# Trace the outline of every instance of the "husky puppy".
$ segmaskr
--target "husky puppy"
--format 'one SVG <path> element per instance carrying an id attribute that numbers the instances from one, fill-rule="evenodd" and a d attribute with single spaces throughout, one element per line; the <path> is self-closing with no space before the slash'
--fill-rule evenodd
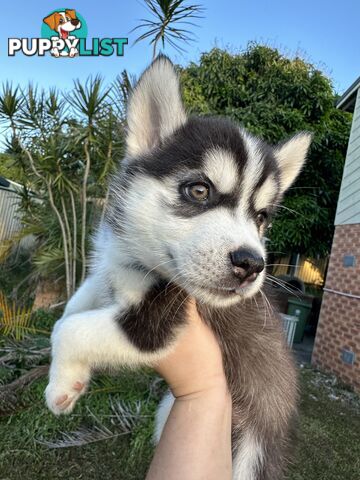
<path id="1" fill-rule="evenodd" d="M 56 414 L 71 412 L 77 400 L 86 390 L 93 368 L 104 366 L 128 366 L 153 365 L 174 347 L 185 325 L 185 304 L 189 296 L 195 297 L 200 315 L 213 329 L 222 348 L 225 370 L 233 401 L 233 478 L 237 480 L 275 480 L 281 478 L 286 460 L 292 423 L 296 414 L 297 385 L 294 365 L 285 343 L 280 321 L 269 305 L 263 292 L 266 256 L 263 239 L 266 228 L 284 193 L 297 176 L 304 162 L 311 140 L 310 133 L 299 133 L 286 142 L 272 147 L 226 119 L 187 117 L 182 103 L 178 76 L 167 57 L 159 56 L 143 74 L 134 90 L 128 106 L 127 152 L 121 168 L 112 181 L 106 218 L 97 233 L 90 275 L 69 302 L 62 317 L 55 325 L 52 337 L 52 361 L 46 395 L 48 407 Z M 159 437 L 174 399 L 168 395 L 162 403 L 158 415 L 157 436 Z"/>

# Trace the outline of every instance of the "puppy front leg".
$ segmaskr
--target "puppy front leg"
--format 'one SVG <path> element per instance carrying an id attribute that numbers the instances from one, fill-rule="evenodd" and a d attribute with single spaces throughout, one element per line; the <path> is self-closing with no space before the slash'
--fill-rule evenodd
<path id="1" fill-rule="evenodd" d="M 52 335 L 52 363 L 50 369 L 50 380 L 45 392 L 47 404 L 50 410 L 57 415 L 63 413 L 70 413 L 74 407 L 76 402 L 85 391 L 90 378 L 91 369 L 95 367 L 118 367 L 122 365 L 134 366 L 141 365 L 150 365 L 168 352 L 169 347 L 150 353 L 142 352 L 131 343 L 122 330 L 116 319 L 122 314 L 119 305 L 100 309 L 72 314 L 64 318 L 56 324 Z"/>
<path id="2" fill-rule="evenodd" d="M 104 282 L 97 275 L 91 275 L 85 280 L 68 302 L 65 308 L 62 319 L 75 313 L 79 313 L 85 311 L 93 310 L 105 307 L 105 306 L 115 302 L 110 300 L 109 293 L 104 285 Z"/>

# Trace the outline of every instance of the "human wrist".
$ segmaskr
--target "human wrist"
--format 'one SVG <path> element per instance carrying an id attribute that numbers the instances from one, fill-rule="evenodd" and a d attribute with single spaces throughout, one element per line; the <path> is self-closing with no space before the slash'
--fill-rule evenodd
<path id="1" fill-rule="evenodd" d="M 188 400 L 200 398 L 211 398 L 216 399 L 216 398 L 225 400 L 230 399 L 230 395 L 228 385 L 225 376 L 220 374 L 215 376 L 208 378 L 204 381 L 200 382 L 194 380 L 191 384 L 174 386 L 171 388 L 172 392 L 176 399 L 184 400 Z"/>

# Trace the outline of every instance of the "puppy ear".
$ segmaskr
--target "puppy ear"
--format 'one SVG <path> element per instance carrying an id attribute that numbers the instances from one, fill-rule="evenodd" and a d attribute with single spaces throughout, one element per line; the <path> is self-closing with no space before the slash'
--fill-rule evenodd
<path id="1" fill-rule="evenodd" d="M 57 12 L 55 12 L 51 14 L 43 19 L 43 22 L 47 24 L 50 28 L 50 29 L 55 30 L 58 20 L 60 14 Z"/>
<path id="2" fill-rule="evenodd" d="M 65 14 L 70 16 L 71 19 L 75 19 L 77 18 L 76 15 L 76 11 L 72 9 L 66 9 L 65 12 Z"/>
<path id="3" fill-rule="evenodd" d="M 181 97 L 179 79 L 172 63 L 166 56 L 158 56 L 140 78 L 129 100 L 127 116 L 128 131 L 127 138 L 127 153 L 130 157 L 145 153 L 149 151 L 170 135 L 179 127 L 185 123 L 186 117 Z"/>
<path id="4" fill-rule="evenodd" d="M 298 175 L 305 162 L 307 153 L 312 140 L 312 134 L 308 132 L 300 132 L 285 142 L 275 147 L 275 156 L 280 169 L 280 175 L 281 189 L 282 193 L 286 191 L 294 181 Z"/>

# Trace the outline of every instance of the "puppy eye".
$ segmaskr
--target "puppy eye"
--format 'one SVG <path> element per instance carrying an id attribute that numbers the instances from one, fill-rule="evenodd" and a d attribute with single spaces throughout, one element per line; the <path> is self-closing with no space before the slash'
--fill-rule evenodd
<path id="1" fill-rule="evenodd" d="M 60 24 L 63 24 L 64 23 L 64 19 L 62 18 L 60 18 L 59 21 Z"/>
<path id="2" fill-rule="evenodd" d="M 187 196 L 194 200 L 198 202 L 202 202 L 206 201 L 209 197 L 210 190 L 208 185 L 204 183 L 194 183 L 196 184 L 187 185 L 185 188 L 185 192 Z"/>
<path id="3" fill-rule="evenodd" d="M 70 17 L 66 17 L 66 20 L 69 21 L 70 21 Z"/>
<path id="4" fill-rule="evenodd" d="M 258 212 L 257 211 L 256 222 L 258 226 L 258 227 L 262 226 L 266 221 L 268 218 L 268 212 L 267 214 L 266 210 L 263 210 Z"/>

